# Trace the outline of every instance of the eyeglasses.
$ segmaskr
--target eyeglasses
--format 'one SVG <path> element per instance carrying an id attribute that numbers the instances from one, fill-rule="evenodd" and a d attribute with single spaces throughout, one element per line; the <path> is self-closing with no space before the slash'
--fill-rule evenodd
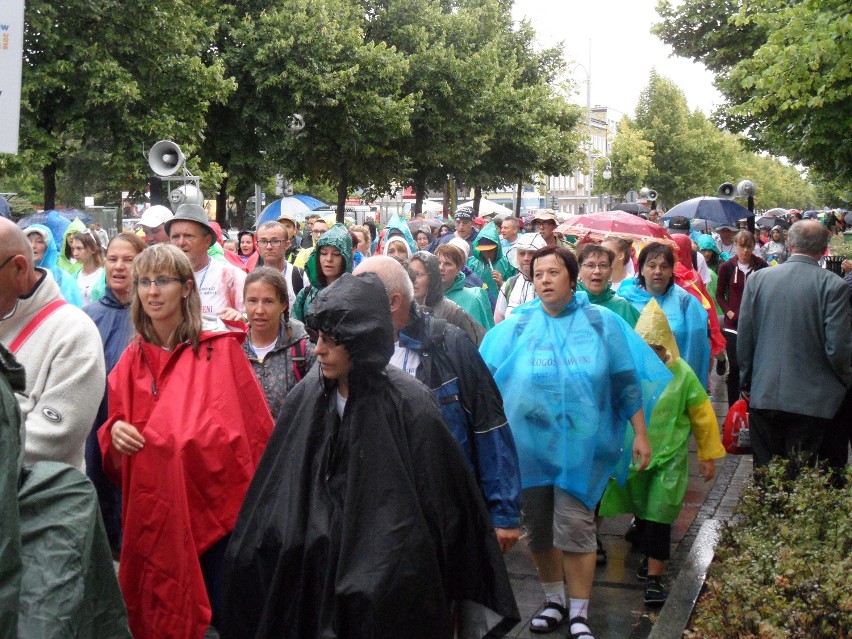
<path id="1" fill-rule="evenodd" d="M 337 339 L 331 335 L 322 331 L 306 327 L 306 331 L 310 339 L 314 344 L 318 343 L 320 336 L 328 344 L 334 347 L 340 346 L 343 342 Z"/>
<path id="2" fill-rule="evenodd" d="M 601 270 L 599 271 L 611 270 L 611 265 L 607 264 L 583 263 L 580 267 L 590 271 Z"/>
<path id="3" fill-rule="evenodd" d="M 322 230 L 313 230 L 311 231 L 311 235 L 316 236 L 318 237 L 323 235 L 327 230 L 328 229 L 324 229 Z"/>
<path id="4" fill-rule="evenodd" d="M 16 254 L 12 254 L 1 264 L 0 265 L 0 270 L 2 270 L 6 265 L 10 263 L 12 259 L 13 259 L 18 255 Z"/>
<path id="5" fill-rule="evenodd" d="M 286 240 L 278 238 L 272 239 L 260 239 L 256 241 L 259 246 L 271 246 L 275 247 L 279 246 L 285 242 Z"/>
<path id="6" fill-rule="evenodd" d="M 153 280 L 146 278 L 134 280 L 134 286 L 148 290 L 152 284 L 159 290 L 165 287 L 172 282 L 178 282 L 182 283 L 185 281 L 181 278 L 171 277 L 159 277 Z"/>

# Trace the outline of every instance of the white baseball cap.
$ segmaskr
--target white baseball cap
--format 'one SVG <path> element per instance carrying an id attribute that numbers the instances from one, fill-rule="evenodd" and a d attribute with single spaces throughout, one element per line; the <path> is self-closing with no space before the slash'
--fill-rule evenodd
<path id="1" fill-rule="evenodd" d="M 160 205 L 153 205 L 145 210 L 139 220 L 140 225 L 150 228 L 156 228 L 173 218 L 174 216 L 171 210 L 164 206 Z"/>

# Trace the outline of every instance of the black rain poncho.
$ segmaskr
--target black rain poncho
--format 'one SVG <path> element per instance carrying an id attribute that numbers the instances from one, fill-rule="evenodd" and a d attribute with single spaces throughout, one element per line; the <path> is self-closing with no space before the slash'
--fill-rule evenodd
<path id="1" fill-rule="evenodd" d="M 352 365 L 348 398 L 342 420 L 336 412 L 336 388 L 324 378 L 318 365 L 289 394 L 241 512 L 226 555 L 225 604 L 220 632 L 223 639 L 256 637 L 432 639 L 451 638 L 456 628 L 454 606 L 461 620 L 460 637 L 502 636 L 519 618 L 507 574 L 483 499 L 428 389 L 406 373 L 387 365 L 393 350 L 393 331 L 385 289 L 372 273 L 357 277 L 345 275 L 318 295 L 308 314 L 307 326 L 334 336 L 346 346 Z"/>

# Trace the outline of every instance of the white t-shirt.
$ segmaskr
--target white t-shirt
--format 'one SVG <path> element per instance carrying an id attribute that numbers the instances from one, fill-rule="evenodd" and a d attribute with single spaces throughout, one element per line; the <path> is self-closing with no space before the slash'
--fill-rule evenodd
<path id="1" fill-rule="evenodd" d="M 278 340 L 276 339 L 271 343 L 265 346 L 259 346 L 253 343 L 250 343 L 250 347 L 254 352 L 258 359 L 261 363 L 265 360 L 266 355 L 274 349 L 276 345 Z"/>
<path id="2" fill-rule="evenodd" d="M 390 364 L 401 369 L 410 375 L 415 376 L 420 363 L 420 358 L 419 353 L 413 350 L 405 348 L 399 346 L 398 340 L 394 346 L 394 353 L 390 360 Z"/>
<path id="3" fill-rule="evenodd" d="M 195 281 L 201 298 L 202 314 L 216 315 L 225 308 L 235 308 L 239 313 L 244 313 L 243 291 L 246 275 L 243 271 L 224 261 L 210 258 L 206 267 L 194 272 Z"/>
<path id="4" fill-rule="evenodd" d="M 81 271 L 78 272 L 76 280 L 82 296 L 82 304 L 84 307 L 92 302 L 91 295 L 93 287 L 97 284 L 101 277 L 104 270 L 103 266 L 98 268 L 90 274 L 86 275 Z"/>
<path id="5" fill-rule="evenodd" d="M 342 419 L 345 409 L 347 398 L 342 396 L 339 391 L 336 391 L 336 408 L 340 419 Z"/>
<path id="6" fill-rule="evenodd" d="M 282 274 L 287 284 L 289 303 L 289 308 L 292 309 L 296 301 L 297 293 L 294 293 L 293 284 L 293 271 L 294 267 L 292 263 L 286 262 Z M 310 286 L 310 281 L 306 272 L 303 269 L 302 281 L 303 279 L 303 288 Z"/>

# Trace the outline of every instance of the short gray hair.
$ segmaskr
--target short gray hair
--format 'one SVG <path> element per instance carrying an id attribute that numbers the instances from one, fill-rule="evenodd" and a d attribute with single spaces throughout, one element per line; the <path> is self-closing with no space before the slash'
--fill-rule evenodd
<path id="1" fill-rule="evenodd" d="M 788 231 L 787 240 L 791 251 L 795 253 L 801 253 L 812 256 L 821 256 L 825 251 L 828 245 L 830 233 L 826 227 L 821 223 L 815 220 L 802 220 L 793 224 Z"/>
<path id="2" fill-rule="evenodd" d="M 396 260 L 385 255 L 376 255 L 363 260 L 353 272 L 354 276 L 369 272 L 376 274 L 381 280 L 388 294 L 400 293 L 404 300 L 410 303 L 414 298 L 414 291 L 411 279 L 405 268 Z"/>

